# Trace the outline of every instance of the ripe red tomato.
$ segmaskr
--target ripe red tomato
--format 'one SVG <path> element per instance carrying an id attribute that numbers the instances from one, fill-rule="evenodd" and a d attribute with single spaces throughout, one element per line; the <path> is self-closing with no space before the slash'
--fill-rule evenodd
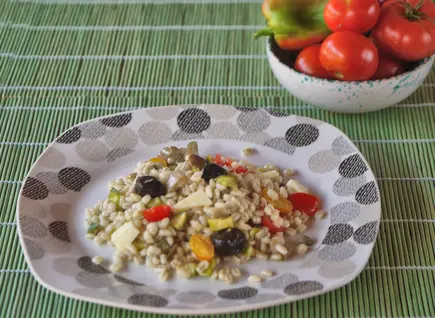
<path id="1" fill-rule="evenodd" d="M 349 81 L 361 81 L 370 79 L 376 72 L 378 64 L 378 53 L 374 43 L 364 36 L 358 33 L 347 31 L 342 31 L 331 34 L 322 44 L 320 51 L 320 61 L 325 69 L 333 73 L 333 76 L 337 79 Z"/>
<path id="2" fill-rule="evenodd" d="M 164 219 L 165 218 L 170 216 L 171 212 L 171 207 L 167 205 L 160 205 L 148 209 L 143 211 L 143 215 L 146 220 L 150 222 L 156 222 Z"/>
<path id="3" fill-rule="evenodd" d="M 273 224 L 273 222 L 268 215 L 264 215 L 262 218 L 262 225 L 268 228 L 270 233 L 273 233 L 284 232 L 286 229 L 282 227 L 278 227 Z"/>
<path id="4" fill-rule="evenodd" d="M 419 0 L 407 0 L 406 2 L 398 1 L 387 1 L 382 7 L 380 17 L 378 22 L 372 30 L 372 35 L 374 42 L 379 49 L 405 61 L 416 61 L 430 56 L 435 53 L 435 4 L 428 0 L 423 0 L 422 5 L 418 4 Z"/>
<path id="5" fill-rule="evenodd" d="M 320 205 L 320 201 L 319 198 L 313 195 L 305 193 L 300 192 L 296 193 L 295 193 L 288 196 L 288 200 L 293 204 L 294 210 L 304 213 L 310 216 L 314 216 L 319 209 Z"/>
<path id="6" fill-rule="evenodd" d="M 379 61 L 378 68 L 375 74 L 372 79 L 376 80 L 379 79 L 390 78 L 394 76 L 396 76 L 404 72 L 404 68 L 401 62 L 393 57 L 390 56 L 384 53 L 379 53 Z"/>
<path id="7" fill-rule="evenodd" d="M 297 71 L 308 75 L 320 78 L 332 79 L 333 77 L 331 73 L 324 69 L 320 62 L 319 56 L 321 44 L 313 44 L 303 49 L 298 55 L 294 67 Z"/>
<path id="8" fill-rule="evenodd" d="M 360 33 L 364 33 L 370 30 L 377 22 L 380 14 L 380 6 L 377 0 L 330 0 L 326 5 L 324 11 L 324 18 L 328 28 L 335 32 L 340 31 L 352 31 Z"/>

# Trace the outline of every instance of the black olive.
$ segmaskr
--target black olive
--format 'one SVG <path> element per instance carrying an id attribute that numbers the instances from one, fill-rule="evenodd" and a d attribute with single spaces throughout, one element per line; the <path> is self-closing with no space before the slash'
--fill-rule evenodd
<path id="1" fill-rule="evenodd" d="M 241 230 L 234 228 L 229 228 L 218 231 L 212 234 L 211 239 L 213 244 L 215 248 L 216 253 L 222 256 L 229 256 L 237 254 L 244 250 L 248 243 L 245 234 Z"/>
<path id="2" fill-rule="evenodd" d="M 148 194 L 149 195 L 153 198 L 155 197 L 159 197 L 166 194 L 166 188 L 159 180 L 154 177 L 150 176 L 141 176 L 136 178 L 136 180 L 134 188 L 134 193 L 135 193 L 143 197 L 144 196 Z"/>
<path id="3" fill-rule="evenodd" d="M 227 173 L 227 171 L 225 169 L 218 165 L 213 163 L 210 163 L 206 164 L 203 170 L 202 178 L 207 182 L 211 179 L 214 179 L 222 175 L 226 175 Z"/>

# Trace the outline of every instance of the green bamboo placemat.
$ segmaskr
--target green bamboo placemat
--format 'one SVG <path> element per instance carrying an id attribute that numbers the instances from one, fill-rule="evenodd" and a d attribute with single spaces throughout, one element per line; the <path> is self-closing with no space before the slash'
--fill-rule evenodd
<path id="1" fill-rule="evenodd" d="M 70 299 L 51 292 L 40 286 L 30 274 L 19 245 L 15 220 L 16 199 L 23 179 L 33 163 L 48 143 L 70 126 L 88 119 L 129 109 L 176 104 L 213 103 L 270 108 L 324 120 L 343 130 L 363 152 L 378 178 L 382 197 L 382 218 L 379 237 L 367 267 L 355 281 L 340 289 L 312 299 L 266 309 L 220 317 L 435 317 L 435 71 L 431 72 L 429 78 L 415 94 L 391 109 L 364 115 L 335 114 L 313 108 L 294 98 L 281 88 L 269 70 L 265 54 L 265 41 L 252 41 L 252 33 L 264 24 L 258 0 L 129 0 L 123 1 L 107 0 L 0 0 L 0 283 L 0 317 L 164 317 L 157 315 L 122 310 Z"/>

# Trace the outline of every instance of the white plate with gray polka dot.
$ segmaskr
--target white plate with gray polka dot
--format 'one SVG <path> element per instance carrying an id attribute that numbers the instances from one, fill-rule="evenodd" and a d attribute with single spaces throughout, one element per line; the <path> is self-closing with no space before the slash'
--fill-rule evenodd
<path id="1" fill-rule="evenodd" d="M 32 167 L 20 192 L 17 211 L 19 235 L 26 259 L 35 278 L 44 286 L 63 295 L 96 303 L 142 311 L 169 314 L 215 314 L 248 310 L 286 303 L 325 293 L 349 283 L 363 270 L 369 258 L 377 235 L 380 217 L 380 196 L 376 180 L 366 161 L 356 147 L 340 130 L 322 121 L 267 110 L 217 105 L 185 105 L 140 110 L 99 118 L 74 126 L 57 138 L 44 152 Z M 243 147 L 254 147 L 259 151 L 248 159 L 256 164 L 273 164 L 298 171 L 298 178 L 319 196 L 327 213 L 326 219 L 315 223 L 308 233 L 317 242 L 307 254 L 281 262 L 253 260 L 241 266 L 245 276 L 233 285 L 203 277 L 188 280 L 177 278 L 161 283 L 155 271 L 140 265 L 131 265 L 124 271 L 114 274 L 109 271 L 107 266 L 93 264 L 91 258 L 99 254 L 110 260 L 113 251 L 110 246 L 99 247 L 85 238 L 86 230 L 83 225 L 85 208 L 94 205 L 96 201 L 107 196 L 107 182 L 134 170 L 136 163 L 152 157 L 167 145 L 185 146 L 189 140 L 197 140 L 201 154 L 217 153 L 238 158 Z M 276 275 L 259 283 L 248 282 L 248 274 L 257 274 L 267 269 Z"/>

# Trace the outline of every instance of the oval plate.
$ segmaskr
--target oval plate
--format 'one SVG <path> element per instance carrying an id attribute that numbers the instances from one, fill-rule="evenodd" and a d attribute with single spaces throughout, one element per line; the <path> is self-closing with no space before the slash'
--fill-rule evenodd
<path id="1" fill-rule="evenodd" d="M 345 285 L 355 278 L 364 268 L 372 251 L 379 227 L 380 213 L 379 189 L 374 176 L 365 159 L 348 138 L 338 129 L 322 121 L 267 110 L 217 105 L 187 105 L 137 110 L 95 119 L 72 127 L 50 144 L 31 169 L 20 192 L 17 210 L 19 238 L 32 273 L 42 285 L 60 294 L 78 299 L 122 308 L 166 314 L 194 315 L 215 314 L 249 310 L 286 303 L 318 295 Z M 124 271 L 113 275 L 106 267 L 94 265 L 90 259 L 99 254 L 110 260 L 113 251 L 110 246 L 97 247 L 91 240 L 85 240 L 84 210 L 107 196 L 107 182 L 134 170 L 137 162 L 151 158 L 167 145 L 185 146 L 189 140 L 198 140 L 201 155 L 216 153 L 239 158 L 241 148 L 252 146 L 259 152 L 248 159 L 257 164 L 274 164 L 284 168 L 294 168 L 298 173 L 298 178 L 322 199 L 323 207 L 327 212 L 327 218 L 316 222 L 307 233 L 318 242 L 306 255 L 292 258 L 284 262 L 254 260 L 242 266 L 245 274 L 241 280 L 232 285 L 202 277 L 186 280 L 177 277 L 168 282 L 160 282 L 155 271 L 144 266 L 131 265 Z M 273 270 L 276 275 L 260 284 L 247 283 L 247 273 L 257 274 L 264 269 Z"/>

